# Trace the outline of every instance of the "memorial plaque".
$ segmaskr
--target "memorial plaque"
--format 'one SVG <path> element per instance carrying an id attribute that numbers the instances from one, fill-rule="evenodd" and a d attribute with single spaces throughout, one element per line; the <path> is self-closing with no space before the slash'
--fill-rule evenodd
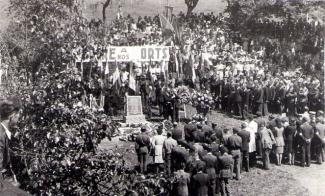
<path id="1" fill-rule="evenodd" d="M 143 114 L 141 98 L 141 96 L 127 96 L 126 99 L 126 114 L 125 119 L 126 123 L 130 123 L 135 124 L 140 123 L 138 124 L 145 122 L 145 117 Z"/>
<path id="2" fill-rule="evenodd" d="M 134 115 L 143 115 L 142 107 L 141 96 L 127 96 L 127 103 L 126 114 L 127 116 Z"/>

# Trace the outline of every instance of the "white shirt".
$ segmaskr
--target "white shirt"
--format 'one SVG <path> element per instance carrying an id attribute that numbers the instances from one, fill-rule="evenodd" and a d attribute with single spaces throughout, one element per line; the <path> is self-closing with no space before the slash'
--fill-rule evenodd
<path id="1" fill-rule="evenodd" d="M 7 136 L 8 136 L 9 140 L 11 139 L 11 133 L 6 126 L 2 123 L 1 124 L 3 127 Z"/>

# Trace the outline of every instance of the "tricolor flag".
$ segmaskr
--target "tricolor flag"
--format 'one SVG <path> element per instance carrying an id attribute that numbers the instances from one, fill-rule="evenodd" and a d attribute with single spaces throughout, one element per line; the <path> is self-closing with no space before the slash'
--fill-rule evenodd
<path id="1" fill-rule="evenodd" d="M 136 83 L 135 76 L 134 72 L 133 65 L 131 62 L 130 66 L 129 79 L 129 88 L 130 88 L 136 92 Z"/>
<path id="2" fill-rule="evenodd" d="M 162 31 L 162 35 L 167 39 L 172 36 L 173 36 L 173 35 L 175 31 L 173 26 L 170 22 L 165 16 L 161 15 L 159 15 Z"/>
<path id="3" fill-rule="evenodd" d="M 117 63 L 116 65 L 116 69 L 112 76 L 112 81 L 113 85 L 118 81 L 120 80 L 120 73 Z"/>

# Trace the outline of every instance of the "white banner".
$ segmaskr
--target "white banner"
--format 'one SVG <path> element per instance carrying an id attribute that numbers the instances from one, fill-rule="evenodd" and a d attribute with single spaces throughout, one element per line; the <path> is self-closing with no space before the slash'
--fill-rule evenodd
<path id="1" fill-rule="evenodd" d="M 111 46 L 107 48 L 107 61 L 110 62 L 123 62 L 136 61 L 140 62 L 157 61 L 169 61 L 170 56 L 169 51 L 169 47 L 163 46 L 133 46 L 119 47 Z"/>

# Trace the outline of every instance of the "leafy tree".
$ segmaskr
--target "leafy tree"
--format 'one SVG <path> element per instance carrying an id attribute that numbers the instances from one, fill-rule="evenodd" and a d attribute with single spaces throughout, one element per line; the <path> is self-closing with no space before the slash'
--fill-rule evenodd
<path id="1" fill-rule="evenodd" d="M 199 1 L 200 0 L 185 0 L 185 4 L 186 4 L 188 9 L 187 10 L 187 14 L 185 15 L 189 16 L 195 8 L 197 5 Z"/>

